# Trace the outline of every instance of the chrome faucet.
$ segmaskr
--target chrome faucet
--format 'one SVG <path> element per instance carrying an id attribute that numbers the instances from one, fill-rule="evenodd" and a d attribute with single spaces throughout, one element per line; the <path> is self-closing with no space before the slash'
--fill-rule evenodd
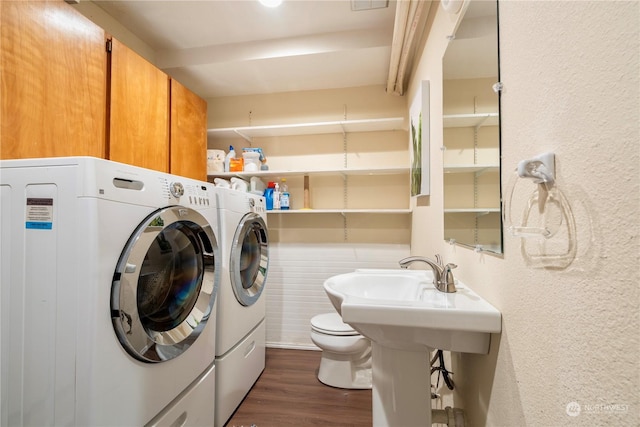
<path id="1" fill-rule="evenodd" d="M 452 271 L 458 265 L 450 263 L 443 265 L 441 256 L 437 253 L 436 258 L 436 262 L 426 257 L 412 256 L 405 258 L 399 261 L 400 268 L 407 269 L 411 263 L 418 262 L 422 262 L 428 264 L 433 271 L 434 277 L 433 285 L 435 285 L 436 289 L 442 292 L 449 293 L 456 292 L 455 281 Z"/>

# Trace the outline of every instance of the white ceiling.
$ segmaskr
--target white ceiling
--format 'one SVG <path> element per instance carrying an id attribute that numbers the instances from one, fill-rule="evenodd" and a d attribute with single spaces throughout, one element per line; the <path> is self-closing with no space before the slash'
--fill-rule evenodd
<path id="1" fill-rule="evenodd" d="M 254 0 L 165 1 L 135 0 L 93 1 L 156 52 L 156 65 L 204 98 L 213 97 L 324 89 L 386 84 L 388 74 L 396 6 L 395 0 L 391 0 L 386 8 L 351 11 L 351 0 L 286 0 L 277 8 L 266 8 Z"/>

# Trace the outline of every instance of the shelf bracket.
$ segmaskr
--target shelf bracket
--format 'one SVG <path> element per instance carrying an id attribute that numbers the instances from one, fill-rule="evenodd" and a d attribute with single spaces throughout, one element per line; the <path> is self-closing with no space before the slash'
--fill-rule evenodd
<path id="1" fill-rule="evenodd" d="M 246 140 L 251 146 L 252 142 L 252 138 L 244 134 L 238 130 L 237 129 L 233 129 L 233 132 L 237 134 L 239 136 Z"/>
<path id="2" fill-rule="evenodd" d="M 348 164 L 348 156 L 347 152 L 348 146 L 347 141 L 348 143 L 347 134 L 343 132 L 343 168 L 347 170 Z"/>
<path id="3" fill-rule="evenodd" d="M 483 168 L 475 172 L 475 177 L 478 178 L 486 173 L 489 169 L 490 168 Z"/>
<path id="4" fill-rule="evenodd" d="M 348 207 L 348 176 L 345 174 L 343 174 L 343 209 L 347 209 Z"/>
<path id="5" fill-rule="evenodd" d="M 344 242 L 347 242 L 348 240 L 347 216 L 345 212 L 342 212 L 341 214 L 343 218 L 343 238 Z"/>
<path id="6" fill-rule="evenodd" d="M 479 132 L 477 131 L 484 126 L 484 123 L 488 120 L 490 116 L 488 115 L 487 115 L 483 117 L 474 127 L 475 132 Z"/>
<path id="7" fill-rule="evenodd" d="M 346 209 L 348 208 L 348 175 L 343 173 L 343 208 Z M 348 241 L 347 217 L 345 212 L 342 212 L 343 222 L 343 237 L 344 243 Z M 347 143 L 346 138 L 347 138 L 345 133 L 343 137 L 344 138 L 343 142 L 344 146 L 344 168 L 347 169 L 347 164 L 346 145 Z M 345 107 L 345 116 L 346 114 L 346 105 Z"/>

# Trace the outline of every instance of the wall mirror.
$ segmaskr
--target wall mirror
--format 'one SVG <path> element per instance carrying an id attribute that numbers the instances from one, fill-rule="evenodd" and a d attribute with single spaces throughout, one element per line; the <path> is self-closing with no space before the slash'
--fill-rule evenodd
<path id="1" fill-rule="evenodd" d="M 499 95 L 496 85 L 499 81 L 498 28 L 498 1 L 470 1 L 457 29 L 448 46 L 443 59 L 443 123 L 444 205 L 444 239 L 449 242 L 493 253 L 502 253 L 502 231 L 500 169 L 500 114 Z"/>

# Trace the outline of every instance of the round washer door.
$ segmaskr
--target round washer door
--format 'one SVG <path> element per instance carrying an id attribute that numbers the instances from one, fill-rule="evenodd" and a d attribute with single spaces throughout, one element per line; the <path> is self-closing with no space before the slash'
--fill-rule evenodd
<path id="1" fill-rule="evenodd" d="M 160 210 L 147 217 L 138 227 L 130 238 L 121 255 L 114 274 L 111 298 L 111 311 L 114 328 L 120 342 L 130 355 L 144 362 L 162 362 L 179 356 L 193 344 L 204 328 L 212 312 L 219 285 L 220 258 L 218 244 L 211 226 L 199 212 L 182 206 L 172 206 Z"/>
<path id="2" fill-rule="evenodd" d="M 268 269 L 269 257 L 267 226 L 261 216 L 255 213 L 249 213 L 242 218 L 236 231 L 232 244 L 230 258 L 230 276 L 231 286 L 238 301 L 245 306 L 253 305 L 259 298 L 264 288 Z"/>

